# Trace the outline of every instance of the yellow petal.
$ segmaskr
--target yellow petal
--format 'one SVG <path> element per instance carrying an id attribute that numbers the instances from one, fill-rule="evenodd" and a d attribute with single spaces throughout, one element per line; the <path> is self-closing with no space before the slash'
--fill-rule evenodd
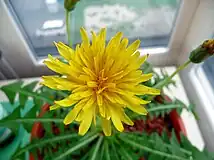
<path id="1" fill-rule="evenodd" d="M 148 113 L 149 112 L 145 109 L 146 108 L 141 105 L 129 105 L 126 107 L 133 111 L 139 114 L 143 115 L 147 115 Z"/>
<path id="2" fill-rule="evenodd" d="M 128 44 L 128 38 L 124 38 L 121 43 L 120 46 L 120 50 L 122 50 L 126 49 L 126 48 Z"/>
<path id="3" fill-rule="evenodd" d="M 127 53 L 129 53 L 131 55 L 133 53 L 139 48 L 140 44 L 140 40 L 137 40 L 133 42 L 127 49 Z"/>
<path id="4" fill-rule="evenodd" d="M 58 50 L 59 54 L 67 60 L 69 60 L 67 61 L 71 60 L 72 54 L 74 54 L 74 50 L 73 50 L 68 46 L 62 43 L 63 42 L 57 42 L 59 43 L 54 42 L 54 43 L 56 46 Z"/>
<path id="5" fill-rule="evenodd" d="M 77 89 L 72 90 L 73 93 L 83 91 L 85 91 L 89 88 L 85 85 L 81 85 L 81 86 L 75 88 Z"/>
<path id="6" fill-rule="evenodd" d="M 124 128 L 120 118 L 120 114 L 117 110 L 117 109 L 112 106 L 108 109 L 110 109 L 111 117 L 111 119 L 115 127 L 118 131 L 123 132 Z"/>
<path id="7" fill-rule="evenodd" d="M 103 104 L 103 99 L 102 95 L 98 94 L 97 95 L 97 102 L 98 106 L 102 106 Z"/>
<path id="8" fill-rule="evenodd" d="M 142 65 L 147 59 L 149 55 L 149 54 L 142 56 L 138 61 L 139 65 Z"/>
<path id="9" fill-rule="evenodd" d="M 62 100 L 56 101 L 55 102 L 56 104 L 61 106 L 68 107 L 73 105 L 79 101 L 72 99 L 71 95 L 70 97 L 69 95 L 68 97 Z"/>
<path id="10" fill-rule="evenodd" d="M 75 120 L 78 122 L 82 121 L 84 117 L 84 111 L 83 110 L 81 111 L 80 112 Z"/>
<path id="11" fill-rule="evenodd" d="M 149 80 L 153 77 L 153 74 L 151 73 L 147 74 L 144 74 L 139 78 L 140 79 L 136 81 L 136 83 L 140 83 L 145 82 Z"/>
<path id="12" fill-rule="evenodd" d="M 80 28 L 80 32 L 82 39 L 82 41 L 86 43 L 87 44 L 89 44 L 90 41 L 89 40 L 86 30 L 82 27 Z"/>
<path id="13" fill-rule="evenodd" d="M 139 86 L 136 86 L 134 90 L 132 91 L 138 95 L 143 95 L 147 94 L 154 95 L 159 95 L 160 94 L 160 90 L 158 89 L 153 88 L 142 85 L 137 85 Z"/>
<path id="14" fill-rule="evenodd" d="M 123 112 L 121 119 L 122 121 L 128 125 L 129 125 L 133 126 L 134 124 L 130 118 Z"/>
<path id="15" fill-rule="evenodd" d="M 102 118 L 101 121 L 102 121 L 102 125 L 103 131 L 105 135 L 106 136 L 110 136 L 111 134 L 111 121 L 104 118 Z"/>
<path id="16" fill-rule="evenodd" d="M 44 76 L 42 77 L 44 81 L 45 86 L 46 85 L 54 85 L 55 87 L 55 89 L 62 90 L 71 90 L 76 88 L 77 87 L 78 87 L 77 83 L 75 83 L 71 81 L 66 78 L 64 78 L 56 76 Z"/>
<path id="17" fill-rule="evenodd" d="M 87 86 L 93 88 L 98 86 L 96 81 L 88 81 L 87 84 Z"/>
<path id="18" fill-rule="evenodd" d="M 89 129 L 91 125 L 93 116 L 93 108 L 89 108 L 88 110 L 84 111 L 84 118 L 80 124 L 79 129 L 79 134 L 81 135 L 85 135 L 85 134 Z"/>
<path id="19" fill-rule="evenodd" d="M 86 102 L 87 101 L 83 100 L 81 101 L 77 104 L 76 105 L 66 116 L 63 122 L 64 122 L 65 125 L 67 125 L 73 122 L 74 121 L 81 110 Z"/>
<path id="20" fill-rule="evenodd" d="M 55 104 L 51 106 L 50 105 L 50 110 L 54 110 L 60 108 L 62 106 Z"/>
<path id="21" fill-rule="evenodd" d="M 89 110 L 87 109 L 91 108 L 91 105 L 92 107 L 95 102 L 96 98 L 93 96 L 91 96 L 88 100 L 83 109 L 85 110 Z"/>
<path id="22" fill-rule="evenodd" d="M 89 68 L 83 67 L 83 71 L 88 75 L 94 78 L 96 78 L 97 77 L 95 73 L 90 70 Z"/>
<path id="23" fill-rule="evenodd" d="M 134 102 L 136 103 L 134 104 L 147 104 L 151 102 L 152 101 L 147 101 L 140 98 L 136 96 L 134 96 L 132 97 Z"/>
<path id="24" fill-rule="evenodd" d="M 105 118 L 106 117 L 105 113 L 106 107 L 106 105 L 102 104 L 104 105 L 98 106 L 99 108 L 99 112 L 101 116 Z"/>

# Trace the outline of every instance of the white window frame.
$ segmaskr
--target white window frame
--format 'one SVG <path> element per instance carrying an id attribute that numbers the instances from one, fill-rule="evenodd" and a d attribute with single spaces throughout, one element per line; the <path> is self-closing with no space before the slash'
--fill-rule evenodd
<path id="1" fill-rule="evenodd" d="M 19 76 L 24 77 L 34 76 L 38 76 L 44 74 L 48 74 L 50 73 L 47 68 L 42 65 L 41 60 L 37 60 L 34 56 L 25 39 L 18 27 L 6 5 L 4 0 L 0 0 L 0 13 L 1 15 L 0 19 L 1 23 L 0 36 L 0 45 L 4 55 Z M 156 65 L 161 66 L 172 65 L 176 64 L 177 56 L 180 50 L 180 47 L 185 37 L 188 30 L 189 25 L 191 24 L 192 18 L 199 4 L 199 0 L 182 0 L 181 5 L 176 22 L 172 34 L 168 47 L 169 48 L 150 48 L 145 50 L 140 48 L 142 54 L 146 52 L 151 53 L 150 56 L 149 61 Z"/>
<path id="2" fill-rule="evenodd" d="M 190 102 L 194 103 L 196 107 L 196 111 L 200 118 L 198 121 L 199 127 L 203 135 L 203 140 L 204 138 L 206 148 L 211 151 L 214 151 L 213 134 L 214 136 L 214 117 L 213 119 L 214 111 L 214 91 L 209 81 L 206 76 L 201 64 L 197 65 L 192 65 L 186 69 L 187 70 L 182 71 L 180 75 L 187 94 L 190 100 Z M 192 24 L 191 25 L 181 48 L 180 54 L 178 56 L 177 64 L 183 64 L 188 58 L 190 52 L 205 40 L 213 37 L 214 31 L 214 0 L 200 0 L 200 3 L 196 11 L 192 20 Z"/>

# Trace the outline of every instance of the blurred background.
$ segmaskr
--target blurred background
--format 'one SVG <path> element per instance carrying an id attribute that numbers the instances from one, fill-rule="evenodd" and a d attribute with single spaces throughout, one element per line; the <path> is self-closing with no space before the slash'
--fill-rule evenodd
<path id="1" fill-rule="evenodd" d="M 177 66 L 187 60 L 190 52 L 205 40 L 214 37 L 214 0 L 82 0 L 76 5 L 76 9 L 72 12 L 71 21 L 72 28 L 71 33 L 72 41 L 74 46 L 80 42 L 79 28 L 83 26 L 89 33 L 91 29 L 97 31 L 102 27 L 107 27 L 107 40 L 118 31 L 124 32 L 124 36 L 129 38 L 132 41 L 139 39 L 142 41 L 140 51 L 142 55 L 148 53 L 150 54 L 149 62 L 158 67 Z M 67 44 L 63 0 L 0 0 L 0 80 L 5 80 L 21 78 L 36 77 L 43 75 L 52 74 L 42 63 L 49 53 L 57 56 L 58 54 L 53 44 L 53 41 L 62 41 Z M 210 150 L 214 151 L 214 145 L 212 141 L 214 130 L 214 57 L 209 59 L 204 63 L 200 65 L 192 65 L 180 74 L 182 82 L 188 97 L 195 105 L 200 118 L 198 122 L 205 144 Z"/>

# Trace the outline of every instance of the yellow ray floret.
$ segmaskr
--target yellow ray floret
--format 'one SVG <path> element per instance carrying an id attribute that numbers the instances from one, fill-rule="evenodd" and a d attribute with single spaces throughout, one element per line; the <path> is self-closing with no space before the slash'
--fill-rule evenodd
<path id="1" fill-rule="evenodd" d="M 42 84 L 50 88 L 57 90 L 64 90 L 71 91 L 71 95 L 60 101 L 55 101 L 55 104 L 51 108 L 51 110 L 57 109 L 61 107 L 73 107 L 64 120 L 64 124 L 69 124 L 75 121 L 80 122 L 79 133 L 80 135 L 84 135 L 90 128 L 92 121 L 96 122 L 96 117 L 100 117 L 102 127 L 105 135 L 110 137 L 111 133 L 111 122 L 120 133 L 124 130 L 123 123 L 130 125 L 134 124 L 125 113 L 123 109 L 127 108 L 139 114 L 146 115 L 147 111 L 143 106 L 151 101 L 141 100 L 137 95 L 146 95 L 144 94 L 156 95 L 160 94 L 160 91 L 140 84 L 147 81 L 152 78 L 152 74 L 143 74 L 141 70 L 139 70 L 140 66 L 146 61 L 148 55 L 141 57 L 139 52 L 137 50 L 140 44 L 140 40 L 137 40 L 128 46 L 128 38 L 122 38 L 122 33 L 120 32 L 115 35 L 106 46 L 106 29 L 102 29 L 98 35 L 92 31 L 92 41 L 90 42 L 88 35 L 84 28 L 81 28 L 80 31 L 82 39 L 82 43 L 77 45 L 75 50 L 74 50 L 61 42 L 55 43 L 60 55 L 69 63 L 65 63 L 49 55 L 48 59 L 44 62 L 50 69 L 60 74 L 62 76 L 43 76 L 43 80 Z"/>

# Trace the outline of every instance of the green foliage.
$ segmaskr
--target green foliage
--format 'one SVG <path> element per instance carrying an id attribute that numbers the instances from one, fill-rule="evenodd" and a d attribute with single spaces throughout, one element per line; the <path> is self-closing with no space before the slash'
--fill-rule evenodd
<path id="1" fill-rule="evenodd" d="M 58 123 L 62 123 L 63 119 L 57 118 L 51 117 L 53 118 L 44 118 L 46 117 L 38 118 L 36 116 L 35 107 L 34 107 L 28 112 L 27 113 L 24 117 L 21 117 L 21 107 L 19 106 L 8 116 L 1 120 L 0 121 L 0 126 L 3 126 L 9 128 L 15 132 L 16 134 L 21 124 L 28 132 L 30 132 L 32 128 L 32 124 L 36 122 L 42 122 L 49 123 L 53 122 Z"/>
<path id="2" fill-rule="evenodd" d="M 22 81 L 17 81 L 17 82 L 7 85 L 6 85 L 2 87 L 1 88 L 1 89 L 5 94 L 8 98 L 11 104 L 14 104 L 15 98 L 16 95 L 19 90 L 20 90 L 23 83 Z"/>
<path id="3" fill-rule="evenodd" d="M 53 100 L 46 95 L 42 95 L 42 87 L 34 91 L 34 89 L 38 83 L 39 82 L 32 82 L 26 85 L 23 85 L 23 81 L 19 81 L 8 85 L 6 85 L 0 88 L 5 94 L 8 98 L 11 104 L 14 104 L 16 96 L 18 96 L 19 102 L 23 108 L 28 98 L 31 97 L 36 100 L 41 100 L 47 103 L 52 104 L 53 102 Z"/>
<path id="4" fill-rule="evenodd" d="M 178 142 L 174 132 L 172 132 L 172 137 L 167 139 L 171 142 L 166 142 L 163 138 L 155 133 L 151 135 L 136 133 L 125 133 L 118 135 L 118 137 L 124 144 L 125 145 L 130 147 L 129 151 L 132 150 L 131 147 L 135 147 L 139 149 L 139 150 L 143 150 L 143 156 L 148 157 L 146 158 L 153 160 L 158 159 L 168 159 L 187 160 L 194 159 L 194 160 L 200 156 L 201 160 L 204 159 L 209 160 L 213 160 L 213 158 L 210 154 L 209 156 L 206 151 L 201 152 L 190 143 L 185 136 L 182 136 L 182 140 L 181 143 Z"/>
<path id="5" fill-rule="evenodd" d="M 163 81 L 169 77 L 168 73 L 163 69 L 161 69 L 161 73 L 159 75 L 158 73 L 154 71 L 153 67 L 150 63 L 146 62 L 141 66 L 142 73 L 143 72 L 145 74 L 149 73 L 153 73 L 153 78 L 150 80 L 144 83 L 143 84 L 150 87 L 153 87 L 160 82 Z M 175 86 L 176 86 L 176 85 L 175 81 L 172 80 L 168 82 L 165 86 L 167 89 L 171 84 Z"/>

